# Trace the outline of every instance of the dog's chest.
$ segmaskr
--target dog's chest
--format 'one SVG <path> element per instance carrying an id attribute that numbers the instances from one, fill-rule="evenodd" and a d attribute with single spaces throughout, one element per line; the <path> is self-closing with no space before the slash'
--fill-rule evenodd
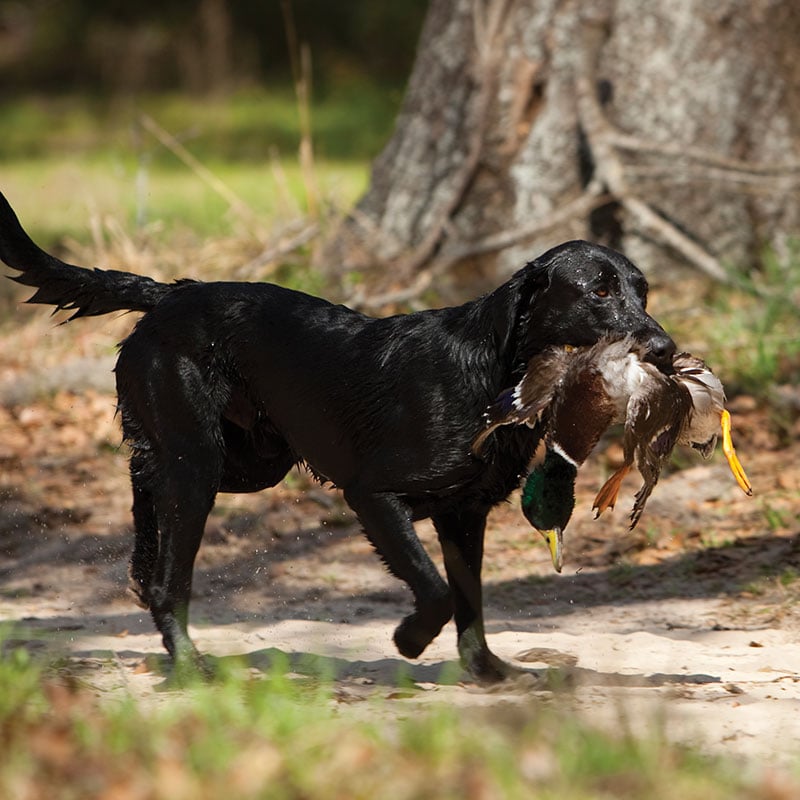
<path id="1" fill-rule="evenodd" d="M 525 426 L 514 427 L 508 426 L 498 430 L 496 434 L 496 448 L 487 461 L 473 491 L 481 497 L 487 504 L 494 505 L 507 499 L 510 494 L 519 487 L 521 482 L 527 474 L 541 437 L 541 427 L 538 425 L 532 429 Z"/>

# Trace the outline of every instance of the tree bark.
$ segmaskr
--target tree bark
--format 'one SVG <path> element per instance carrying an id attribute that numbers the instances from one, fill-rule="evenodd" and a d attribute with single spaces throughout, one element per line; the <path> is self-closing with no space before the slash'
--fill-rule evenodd
<path id="1" fill-rule="evenodd" d="M 727 267 L 752 268 L 768 247 L 784 249 L 790 237 L 800 235 L 800 61 L 795 56 L 800 34 L 800 8 L 794 0 L 681 0 L 672 4 L 653 0 L 432 0 L 405 98 L 392 137 L 374 164 L 370 188 L 324 250 L 323 261 L 334 269 L 360 271 L 374 287 L 410 286 L 421 292 L 435 277 L 440 286 L 446 273 L 479 285 L 501 279 L 548 247 L 570 238 L 586 238 L 620 248 L 652 275 L 671 274 L 675 265 L 690 265 L 720 280 L 728 279 Z"/>

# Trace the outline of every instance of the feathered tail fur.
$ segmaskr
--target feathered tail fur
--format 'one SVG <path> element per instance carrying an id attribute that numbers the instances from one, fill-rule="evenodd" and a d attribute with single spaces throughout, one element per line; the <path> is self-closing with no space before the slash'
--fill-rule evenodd
<path id="1" fill-rule="evenodd" d="M 56 310 L 75 310 L 70 319 L 85 316 L 100 315 L 116 311 L 148 311 L 184 280 L 170 284 L 158 282 L 150 278 L 122 271 L 85 268 L 68 264 L 42 250 L 34 243 L 23 229 L 15 213 L 4 196 L 0 193 L 0 258 L 5 264 L 22 274 L 10 277 L 18 283 L 36 288 L 36 293 L 26 302 L 56 306 Z"/>

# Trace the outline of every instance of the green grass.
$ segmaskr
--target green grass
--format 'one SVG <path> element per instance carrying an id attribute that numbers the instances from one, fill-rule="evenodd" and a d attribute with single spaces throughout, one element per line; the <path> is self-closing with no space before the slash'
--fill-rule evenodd
<path id="1" fill-rule="evenodd" d="M 130 150 L 170 166 L 171 157 L 144 134 L 137 122 L 143 112 L 153 117 L 192 150 L 202 160 L 252 163 L 264 163 L 274 150 L 285 157 L 296 153 L 301 134 L 296 98 L 290 86 L 279 86 L 246 90 L 222 97 L 196 98 L 180 94 L 149 95 L 129 98 L 95 98 L 85 95 L 21 98 L 0 103 L 0 161 L 94 154 L 111 148 Z M 364 160 L 375 156 L 388 138 L 402 97 L 400 88 L 378 86 L 362 81 L 353 81 L 319 99 L 312 99 L 310 110 L 314 142 L 319 155 L 330 160 Z"/>
<path id="2" fill-rule="evenodd" d="M 154 798 L 320 798 L 558 798 L 562 800 L 646 798 L 650 800 L 706 800 L 771 797 L 758 775 L 745 776 L 741 767 L 667 743 L 655 722 L 653 736 L 637 740 L 621 723 L 618 734 L 608 735 L 538 703 L 498 704 L 488 709 L 460 709 L 451 705 L 420 707 L 405 700 L 369 699 L 355 706 L 337 704 L 331 683 L 323 677 L 292 678 L 281 663 L 263 678 L 252 679 L 245 670 L 228 667 L 215 683 L 160 696 L 158 701 L 140 702 L 125 694 L 100 698 L 67 673 L 63 661 L 59 669 L 33 662 L 23 650 L 10 650 L 0 664 L 0 796 L 77 798 L 107 796 Z"/>
<path id="3" fill-rule="evenodd" d="M 369 162 L 388 135 L 399 94 L 353 84 L 338 95 L 333 94 L 312 109 L 316 150 L 311 183 L 299 162 L 299 116 L 295 98 L 286 90 L 241 93 L 225 99 L 192 100 L 179 96 L 153 96 L 134 101 L 103 102 L 83 97 L 21 99 L 0 105 L 0 190 L 7 196 L 32 238 L 44 247 L 82 263 L 130 269 L 168 278 L 178 275 L 205 278 L 269 279 L 311 293 L 324 291 L 325 275 L 312 267 L 312 251 L 321 239 L 292 252 L 267 272 L 234 273 L 253 258 L 317 219 L 308 215 L 313 202 L 324 233 L 336 215 L 350 208 L 367 187 Z M 142 114 L 148 114 L 165 132 L 176 137 L 202 169 L 192 167 L 141 125 Z M 25 295 L 12 282 L 0 281 L 0 318 Z M 244 211 L 228 202 L 231 194 L 240 199 Z M 224 191 L 203 176 L 205 169 Z"/>
<path id="4" fill-rule="evenodd" d="M 90 219 L 96 214 L 113 219 L 132 236 L 144 227 L 162 243 L 169 244 L 189 234 L 201 238 L 215 238 L 241 234 L 246 221 L 230 209 L 227 202 L 188 168 L 164 168 L 152 165 L 141 168 L 123 152 L 97 155 L 77 161 L 49 158 L 0 164 L 0 186 L 33 238 L 50 247 L 68 237 L 86 244 L 90 237 Z M 275 167 L 268 163 L 257 165 L 217 162 L 204 164 L 248 205 L 265 231 L 306 214 L 306 192 L 297 160 L 287 159 Z M 366 187 L 368 170 L 363 163 L 318 161 L 315 170 L 322 194 L 339 208 L 349 207 Z M 143 177 L 146 183 L 143 192 L 138 188 Z"/>
<path id="5" fill-rule="evenodd" d="M 146 97 L 135 100 L 103 101 L 82 97 L 20 99 L 0 104 L 0 189 L 7 195 L 33 236 L 50 246 L 67 237 L 86 243 L 89 238 L 89 218 L 96 212 L 112 217 L 131 235 L 147 224 L 165 244 L 189 232 L 200 237 L 220 237 L 243 231 L 243 218 L 230 210 L 227 201 L 141 124 L 142 114 L 149 115 L 207 169 L 250 207 L 263 230 L 308 213 L 308 189 L 297 159 L 301 137 L 296 100 L 287 89 L 246 92 L 225 98 L 198 100 L 176 95 Z M 400 96 L 396 90 L 384 90 L 364 84 L 353 84 L 311 107 L 315 150 L 314 177 L 324 204 L 340 209 L 349 207 L 367 186 L 369 160 L 378 153 L 389 134 Z"/>

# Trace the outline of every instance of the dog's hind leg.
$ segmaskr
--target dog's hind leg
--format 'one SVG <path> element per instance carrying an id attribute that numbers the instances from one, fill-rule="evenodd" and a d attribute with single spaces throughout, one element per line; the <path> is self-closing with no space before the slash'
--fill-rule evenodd
<path id="1" fill-rule="evenodd" d="M 484 630 L 481 573 L 485 527 L 488 510 L 454 510 L 434 514 L 432 518 L 440 540 L 448 579 L 453 598 L 459 653 L 463 668 L 477 680 L 486 683 L 495 683 L 519 672 L 492 653 L 487 644 Z"/>
<path id="2" fill-rule="evenodd" d="M 131 456 L 130 470 L 133 498 L 132 510 L 135 532 L 134 546 L 129 569 L 129 589 L 143 608 L 150 608 L 150 584 L 152 580 L 158 555 L 159 543 L 158 528 L 153 495 L 148 484 L 146 453 L 137 452 Z"/>
<path id="3" fill-rule="evenodd" d="M 223 446 L 219 428 L 220 394 L 206 372 L 187 359 L 140 344 L 135 332 L 122 348 L 117 367 L 117 381 L 124 436 L 132 446 L 131 470 L 136 538 L 131 566 L 132 579 L 140 586 L 139 597 L 147 604 L 167 650 L 173 659 L 177 676 L 203 668 L 203 663 L 188 634 L 188 615 L 194 562 L 203 534 L 207 517 L 219 489 L 223 466 Z"/>
<path id="4" fill-rule="evenodd" d="M 368 538 L 392 573 L 408 584 L 415 598 L 415 611 L 404 618 L 395 631 L 394 640 L 400 653 L 409 658 L 417 658 L 452 616 L 452 601 L 448 587 L 416 535 L 408 506 L 394 494 L 360 492 L 352 488 L 345 488 L 344 498 L 356 513 Z"/>
<path id="5" fill-rule="evenodd" d="M 166 462 L 161 465 L 159 485 L 153 489 L 154 504 L 159 528 L 159 551 L 149 589 L 150 610 L 156 625 L 162 636 L 165 647 L 172 657 L 179 672 L 186 668 L 202 667 L 202 662 L 188 634 L 188 616 L 194 563 L 202 538 L 207 517 L 214 503 L 221 469 L 221 458 L 213 442 L 195 441 L 190 449 L 170 453 Z M 198 432 L 197 438 L 202 440 L 202 435 Z"/>

